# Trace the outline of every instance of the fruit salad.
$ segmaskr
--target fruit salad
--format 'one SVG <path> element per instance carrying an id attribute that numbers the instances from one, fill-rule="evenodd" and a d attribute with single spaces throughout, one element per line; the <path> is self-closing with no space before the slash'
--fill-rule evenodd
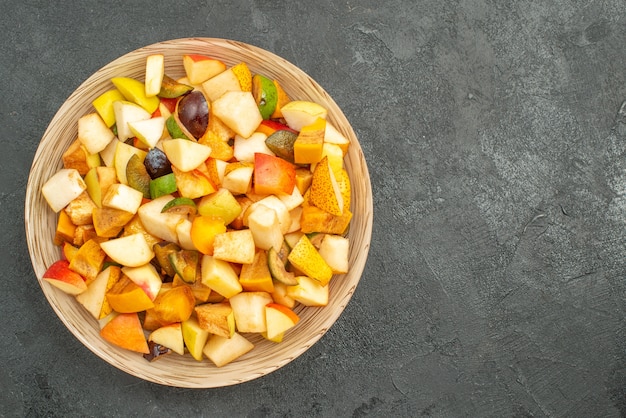
<path id="1" fill-rule="evenodd" d="M 63 255 L 43 274 L 43 281 L 72 296 L 98 322 L 101 337 L 113 345 L 142 354 L 150 362 L 168 355 L 182 355 L 222 367 L 254 349 L 253 333 L 277 344 L 289 337 L 289 331 L 298 325 L 303 307 L 328 305 L 330 282 L 336 274 L 348 273 L 350 240 L 345 236 L 351 220 L 350 179 L 343 162 L 350 143 L 326 118 L 328 110 L 316 103 L 290 97 L 278 81 L 252 72 L 244 61 L 232 66 L 206 55 L 183 55 L 184 78 L 175 79 L 165 74 L 164 55 L 154 54 L 146 58 L 144 80 L 121 76 L 110 79 L 110 89 L 94 99 L 92 112 L 79 117 L 76 138 L 62 156 L 63 166 L 43 185 L 41 193 L 58 217 L 54 240 Z"/>

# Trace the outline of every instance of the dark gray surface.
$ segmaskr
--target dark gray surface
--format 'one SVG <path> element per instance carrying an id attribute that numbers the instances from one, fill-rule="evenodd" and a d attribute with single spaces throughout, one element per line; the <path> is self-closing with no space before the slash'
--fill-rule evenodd
<path id="1" fill-rule="evenodd" d="M 2 2 L 0 68 L 2 78 L 0 174 L 1 264 L 0 316 L 4 324 L 0 339 L 0 416 L 287 416 L 580 417 L 626 415 L 626 232 L 626 116 L 618 113 L 626 96 L 626 4 L 621 0 L 591 1 L 326 1 L 293 3 L 288 1 L 62 2 L 26 0 L 18 3 Z M 136 379 L 104 363 L 68 333 L 44 299 L 30 266 L 23 224 L 23 202 L 29 167 L 42 133 L 62 102 L 84 79 L 111 60 L 141 46 L 168 39 L 194 36 L 229 38 L 251 43 L 279 54 L 311 75 L 333 96 L 355 128 L 370 166 L 376 212 L 370 258 L 358 289 L 338 323 L 304 355 L 271 375 L 238 386 L 211 390 L 186 390 L 159 386 Z"/>

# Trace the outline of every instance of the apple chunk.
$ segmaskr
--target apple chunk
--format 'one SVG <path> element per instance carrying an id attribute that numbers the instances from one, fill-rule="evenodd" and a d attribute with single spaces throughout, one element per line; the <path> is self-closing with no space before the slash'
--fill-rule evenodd
<path id="1" fill-rule="evenodd" d="M 163 150 L 172 165 L 181 171 L 186 172 L 190 171 L 198 167 L 208 159 L 211 153 L 211 147 L 193 141 L 180 138 L 165 140 L 162 144 Z"/>
<path id="2" fill-rule="evenodd" d="M 79 172 L 75 169 L 61 169 L 50 178 L 42 187 L 42 193 L 49 205 L 55 212 L 59 212 L 73 200 L 83 193 L 87 187 Z"/>
<path id="3" fill-rule="evenodd" d="M 266 322 L 267 329 L 266 333 L 268 339 L 272 340 L 279 336 L 296 325 L 299 321 L 299 316 L 289 308 L 283 305 L 275 303 L 270 303 L 265 306 Z"/>
<path id="4" fill-rule="evenodd" d="M 253 349 L 255 345 L 240 334 L 236 333 L 230 338 L 228 338 L 217 335 L 211 335 L 203 349 L 203 354 L 213 362 L 217 367 L 221 367 L 233 361 L 247 353 Z"/>
<path id="5" fill-rule="evenodd" d="M 164 346 L 181 355 L 184 355 L 184 342 L 181 323 L 176 323 L 163 326 L 155 330 L 149 335 L 148 340 L 157 344 Z"/>
<path id="6" fill-rule="evenodd" d="M 268 292 L 242 292 L 230 298 L 230 303 L 234 314 L 236 327 L 238 332 L 263 332 L 267 331 L 265 306 L 274 301 Z"/>
<path id="7" fill-rule="evenodd" d="M 68 294 L 77 295 L 85 291 L 87 288 L 85 281 L 81 275 L 69 269 L 69 262 L 66 260 L 59 260 L 52 264 L 43 275 L 43 280 L 58 288 Z"/>
<path id="8" fill-rule="evenodd" d="M 253 134 L 263 119 L 257 105 L 251 92 L 233 91 L 228 91 L 212 103 L 212 112 L 216 116 L 230 128 L 242 137 L 247 138 Z"/>
<path id="9" fill-rule="evenodd" d="M 145 237 L 142 233 L 133 234 L 103 242 L 100 245 L 104 252 L 115 261 L 124 266 L 133 267 L 138 267 L 148 263 L 154 257 L 154 253 L 148 244 Z"/>

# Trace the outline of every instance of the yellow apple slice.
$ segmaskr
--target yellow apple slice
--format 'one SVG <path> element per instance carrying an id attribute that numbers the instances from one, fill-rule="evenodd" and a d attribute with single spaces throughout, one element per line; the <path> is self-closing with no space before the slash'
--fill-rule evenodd
<path id="1" fill-rule="evenodd" d="M 211 153 L 211 147 L 193 141 L 180 138 L 163 141 L 162 146 L 165 153 L 172 165 L 181 171 L 186 172 L 193 170 L 202 164 L 207 160 Z"/>
<path id="2" fill-rule="evenodd" d="M 349 239 L 342 236 L 330 234 L 325 234 L 319 247 L 319 253 L 329 266 L 333 272 L 333 274 L 342 274 L 348 272 L 349 264 Z"/>
<path id="3" fill-rule="evenodd" d="M 115 77 L 111 79 L 111 81 L 119 91 L 120 91 L 127 101 L 135 103 L 144 109 L 151 115 L 158 107 L 160 102 L 159 98 L 155 96 L 151 97 L 147 97 L 145 93 L 145 84 L 135 79 L 128 77 Z M 116 119 L 119 126 L 119 120 L 116 113 Z"/>
<path id="4" fill-rule="evenodd" d="M 263 332 L 267 331 L 265 308 L 266 305 L 273 302 L 271 295 L 266 292 L 257 291 L 255 292 L 242 292 L 234 296 L 229 299 L 234 315 L 237 331 L 242 333 L 253 332 Z"/>
<path id="5" fill-rule="evenodd" d="M 135 267 L 141 266 L 148 263 L 154 257 L 154 253 L 148 244 L 143 234 L 137 233 L 134 234 L 102 242 L 100 246 L 104 252 L 116 262 L 124 266 Z"/>
<path id="6" fill-rule="evenodd" d="M 231 265 L 226 261 L 221 260 L 209 255 L 203 255 L 201 262 L 201 280 L 202 284 L 210 288 L 226 298 L 231 298 L 242 291 L 242 287 L 239 281 L 239 277 Z"/>
<path id="7" fill-rule="evenodd" d="M 113 108 L 113 103 L 116 101 L 125 100 L 125 98 L 118 89 L 112 89 L 103 93 L 95 99 L 94 99 L 92 103 L 94 107 L 109 128 L 115 124 L 115 116 Z"/>

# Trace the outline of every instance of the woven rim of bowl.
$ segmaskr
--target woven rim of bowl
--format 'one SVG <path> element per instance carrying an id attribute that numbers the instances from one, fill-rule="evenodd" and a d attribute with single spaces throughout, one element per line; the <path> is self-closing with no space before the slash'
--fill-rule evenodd
<path id="1" fill-rule="evenodd" d="M 260 377 L 279 369 L 299 356 L 319 340 L 339 317 L 352 297 L 366 264 L 372 234 L 373 204 L 368 168 L 358 140 L 345 115 L 326 91 L 299 68 L 279 56 L 257 47 L 241 42 L 216 38 L 183 38 L 156 43 L 128 53 L 106 65 L 92 75 L 73 92 L 53 117 L 42 138 L 34 157 L 27 185 L 25 205 L 25 224 L 28 249 L 35 274 L 46 298 L 57 315 L 73 335 L 95 354 L 113 366 L 136 377 L 162 385 L 191 388 L 207 388 L 233 385 Z M 256 345 L 252 351 L 222 368 L 217 368 L 207 360 L 198 363 L 190 356 L 171 355 L 150 364 L 138 354 L 112 346 L 100 338 L 98 323 L 75 300 L 42 280 L 46 268 L 61 256 L 60 248 L 52 243 L 57 217 L 49 208 L 40 191 L 46 180 L 62 166 L 61 155 L 76 136 L 77 121 L 80 116 L 93 110 L 90 102 L 103 92 L 112 88 L 110 78 L 117 76 L 129 76 L 143 80 L 146 56 L 156 53 L 165 54 L 166 74 L 175 77 L 183 77 L 182 55 L 195 53 L 209 55 L 231 65 L 244 61 L 253 73 L 260 73 L 278 80 L 292 99 L 312 100 L 328 108 L 328 120 L 352 142 L 344 162 L 352 183 L 352 199 L 353 217 L 348 235 L 350 239 L 349 274 L 335 276 L 331 282 L 329 305 L 323 308 L 298 308 L 301 322 L 285 336 L 285 340 L 278 344 L 267 341 L 257 335 L 245 335 Z"/>

